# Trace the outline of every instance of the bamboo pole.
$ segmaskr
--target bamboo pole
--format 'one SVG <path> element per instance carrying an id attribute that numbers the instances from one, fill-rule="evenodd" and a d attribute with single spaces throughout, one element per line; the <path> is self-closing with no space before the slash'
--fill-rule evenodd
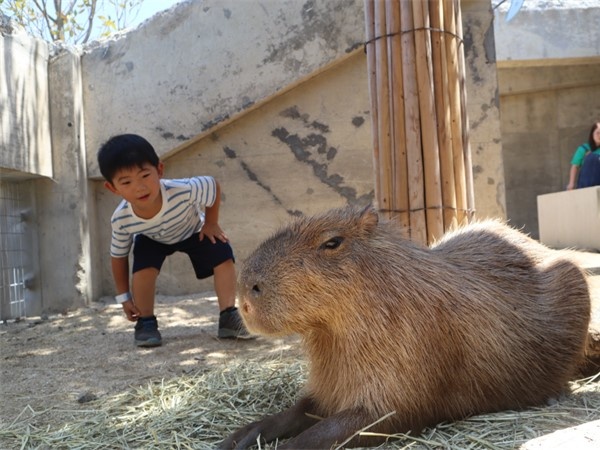
<path id="1" fill-rule="evenodd" d="M 451 135 L 449 96 L 448 72 L 452 72 L 455 68 L 449 66 L 446 56 L 446 35 L 442 31 L 444 27 L 443 20 L 445 11 L 442 3 L 438 0 L 429 0 L 432 47 L 432 61 L 434 80 L 434 92 L 439 150 L 444 227 L 445 230 L 456 227 L 457 221 L 456 198 Z"/>
<path id="2" fill-rule="evenodd" d="M 372 112 L 373 146 L 376 198 L 381 214 L 396 220 L 404 233 L 414 241 L 430 244 L 458 222 L 469 221 L 472 215 L 473 205 L 471 164 L 466 123 L 466 99 L 464 89 L 464 57 L 460 50 L 462 29 L 459 0 L 365 0 L 365 9 L 367 41 L 366 45 Z"/>
<path id="3" fill-rule="evenodd" d="M 375 52 L 377 63 L 376 79 L 377 83 L 377 102 L 379 106 L 378 136 L 379 142 L 379 163 L 377 169 L 379 173 L 379 180 L 378 199 L 379 207 L 389 219 L 393 217 L 393 205 L 392 205 L 394 169 L 393 163 L 390 119 L 390 83 L 388 63 L 387 40 L 382 38 L 375 41 Z M 386 28 L 386 13 L 384 0 L 375 0 L 374 11 L 374 28 L 377 36 L 384 36 Z"/>
<path id="4" fill-rule="evenodd" d="M 431 61 L 431 38 L 429 30 L 429 10 L 427 1 L 413 3 L 413 23 L 415 30 L 415 44 L 417 81 L 421 119 L 421 130 L 423 149 L 423 156 L 427 233 L 428 243 L 440 238 L 444 232 L 442 209 L 442 198 L 440 176 L 439 145 L 437 137 L 437 120 L 435 113 L 433 94 L 433 71 Z"/>
<path id="5" fill-rule="evenodd" d="M 407 163 L 410 218 L 411 239 L 416 242 L 427 244 L 427 222 L 425 212 L 425 203 L 421 133 L 421 120 L 419 111 L 418 92 L 416 78 L 415 43 L 412 16 L 413 0 L 400 0 L 401 45 L 403 50 L 402 55 L 402 74 L 405 97 L 404 101 Z"/>
<path id="6" fill-rule="evenodd" d="M 472 163 L 469 139 L 469 127 L 467 109 L 467 96 L 465 83 L 465 75 L 466 73 L 464 55 L 464 43 L 463 50 L 458 52 L 459 67 L 460 75 L 459 75 L 461 99 L 462 139 L 465 173 L 465 178 L 467 202 L 466 218 L 469 222 L 474 216 L 475 212 L 473 182 Z M 462 21 L 462 15 L 460 7 L 460 0 L 454 0 L 456 30 L 456 34 L 462 38 L 463 34 Z"/>
<path id="7" fill-rule="evenodd" d="M 403 235 L 410 237 L 410 212 L 408 185 L 408 173 L 406 149 L 405 117 L 404 110 L 404 88 L 402 76 L 402 49 L 400 31 L 400 8 L 397 0 L 386 0 L 386 35 L 389 36 L 388 43 L 388 55 L 389 61 L 388 66 L 391 72 L 390 77 L 390 116 L 392 131 L 392 149 L 394 173 L 393 178 L 393 198 L 392 207 L 395 211 L 394 215 L 400 225 Z"/>
<path id="8" fill-rule="evenodd" d="M 373 152 L 373 169 L 375 180 L 375 184 L 376 200 L 380 187 L 380 177 L 379 173 L 380 157 L 380 151 L 378 134 L 379 126 L 379 106 L 377 100 L 377 65 L 376 54 L 374 48 L 374 39 L 376 35 L 375 27 L 374 8 L 374 2 L 371 0 L 364 0 L 365 10 L 366 40 L 365 49 L 367 56 L 368 76 L 370 92 L 372 138 Z"/>
<path id="9" fill-rule="evenodd" d="M 469 207 L 467 201 L 466 170 L 470 170 L 470 167 L 465 167 L 465 162 L 462 131 L 463 123 L 461 100 L 461 86 L 459 78 L 461 73 L 458 52 L 459 54 L 460 38 L 457 34 L 455 18 L 456 14 L 454 0 L 444 0 L 444 26 L 449 36 L 446 40 L 446 44 L 447 64 L 450 69 L 448 72 L 448 82 L 449 108 L 451 124 L 451 143 L 453 159 L 457 216 L 458 223 L 465 223 L 467 220 L 467 211 Z"/>

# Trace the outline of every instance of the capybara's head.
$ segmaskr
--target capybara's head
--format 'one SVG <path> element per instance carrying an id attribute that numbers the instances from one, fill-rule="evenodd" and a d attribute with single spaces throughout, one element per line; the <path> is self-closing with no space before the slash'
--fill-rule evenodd
<path id="1" fill-rule="evenodd" d="M 248 327 L 252 332 L 267 335 L 280 335 L 305 332 L 312 327 L 318 327 L 320 323 L 329 323 L 346 305 L 339 301 L 346 295 L 356 291 L 357 281 L 365 272 L 376 273 L 373 267 L 365 267 L 372 264 L 371 254 L 377 244 L 378 215 L 372 207 L 361 209 L 347 207 L 332 210 L 317 216 L 299 218 L 263 242 L 245 261 L 240 273 L 238 286 L 242 313 Z"/>

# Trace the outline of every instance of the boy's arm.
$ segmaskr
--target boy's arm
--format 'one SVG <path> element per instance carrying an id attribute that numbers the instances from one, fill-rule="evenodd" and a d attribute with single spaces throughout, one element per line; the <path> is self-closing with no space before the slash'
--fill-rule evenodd
<path id="1" fill-rule="evenodd" d="M 205 221 L 200 233 L 200 240 L 207 236 L 213 244 L 215 243 L 217 238 L 223 242 L 229 241 L 227 237 L 220 227 L 218 223 L 221 192 L 219 183 L 215 179 L 216 191 L 215 200 L 212 206 L 208 207 L 205 207 Z"/>
<path id="2" fill-rule="evenodd" d="M 116 288 L 118 294 L 129 293 L 129 264 L 128 257 L 117 258 L 115 257 L 111 257 L 111 264 L 113 276 Z M 133 301 L 134 300 L 128 300 L 122 303 L 122 305 L 125 314 L 130 321 L 136 321 L 139 316 L 139 312 Z"/>

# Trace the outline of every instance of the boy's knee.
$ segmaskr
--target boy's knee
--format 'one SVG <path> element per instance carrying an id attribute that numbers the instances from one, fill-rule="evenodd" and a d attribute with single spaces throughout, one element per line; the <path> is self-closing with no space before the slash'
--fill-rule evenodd
<path id="1" fill-rule="evenodd" d="M 234 270 L 234 263 L 233 259 L 229 259 L 227 260 L 222 262 L 213 268 L 215 272 L 220 271 L 225 271 Z"/>
<path id="2" fill-rule="evenodd" d="M 147 267 L 145 268 L 139 269 L 132 273 L 132 277 L 135 278 L 155 278 L 159 276 L 160 270 L 154 267 Z"/>

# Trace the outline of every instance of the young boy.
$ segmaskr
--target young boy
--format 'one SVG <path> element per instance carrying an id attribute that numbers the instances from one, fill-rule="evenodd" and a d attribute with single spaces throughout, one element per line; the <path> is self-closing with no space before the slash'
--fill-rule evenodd
<path id="1" fill-rule="evenodd" d="M 131 134 L 113 136 L 101 146 L 97 156 L 100 170 L 105 180 L 105 188 L 123 198 L 111 217 L 112 235 L 110 254 L 113 274 L 117 292 L 116 301 L 122 305 L 125 314 L 130 321 L 135 321 L 135 345 L 143 347 L 161 346 L 162 340 L 154 310 L 156 280 L 165 258 L 178 250 L 188 254 L 198 279 L 214 276 L 214 287 L 217 295 L 220 312 L 218 334 L 220 338 L 250 338 L 235 305 L 236 293 L 236 277 L 233 252 L 227 237 L 218 224 L 220 197 L 220 186 L 213 177 L 202 176 L 185 179 L 162 179 L 164 167 L 151 144 L 140 136 Z M 133 245 L 133 258 L 131 292 L 129 277 L 129 254 Z"/>

